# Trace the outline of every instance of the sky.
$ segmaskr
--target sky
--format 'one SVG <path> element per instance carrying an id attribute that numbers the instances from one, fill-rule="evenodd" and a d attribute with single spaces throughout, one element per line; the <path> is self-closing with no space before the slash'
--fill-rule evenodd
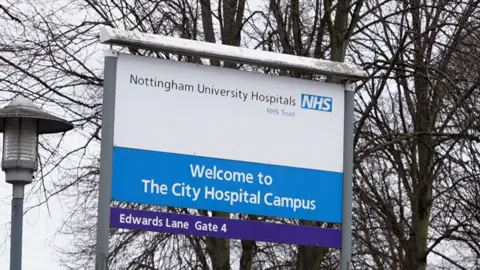
<path id="1" fill-rule="evenodd" d="M 60 257 L 55 251 L 66 246 L 69 244 L 69 240 L 66 236 L 57 234 L 70 212 L 68 208 L 62 208 L 62 203 L 57 196 L 49 199 L 48 207 L 45 205 L 31 209 L 25 213 L 23 221 L 23 251 L 22 270 L 62 270 L 67 268 L 61 266 Z M 10 263 L 10 236 L 11 204 L 12 186 L 5 182 L 5 176 L 4 172 L 0 172 L 0 270 L 5 270 L 9 269 Z M 57 19 L 67 18 L 72 23 L 80 23 L 84 18 L 85 14 L 79 11 L 71 15 L 72 10 L 65 10 L 57 11 L 58 7 L 71 2 L 59 0 L 52 5 L 41 6 L 41 9 L 46 15 L 50 9 L 56 12 Z M 25 187 L 24 211 L 31 206 L 38 204 L 42 197 L 37 194 L 28 194 L 28 191 L 34 188 L 39 189 L 32 184 Z M 77 142 L 78 136 L 71 132 L 66 135 L 65 139 L 69 139 L 69 142 L 61 144 L 74 148 Z M 20 3 L 16 7 L 28 13 L 27 10 L 31 8 L 30 4 L 21 5 Z M 0 161 L 3 138 L 0 133 Z M 48 182 L 53 180 L 50 175 L 46 180 L 48 189 Z M 63 117 L 50 109 L 46 109 L 51 113 Z M 101 51 L 97 54 L 102 58 L 103 54 Z M 0 107 L 6 106 L 3 103 Z M 84 142 L 79 138 L 80 143 Z M 41 105 L 35 102 L 37 106 Z M 55 189 L 49 189 L 50 192 Z"/>
<path id="2" fill-rule="evenodd" d="M 56 235 L 56 231 L 62 224 L 62 219 L 66 214 L 61 207 L 61 203 L 54 197 L 49 205 L 50 213 L 46 206 L 38 207 L 27 212 L 24 217 L 23 230 L 23 251 L 22 270 L 41 270 L 39 269 L 59 270 L 64 268 L 60 266 L 58 258 L 55 253 L 53 246 L 59 247 L 68 243 L 65 237 Z M 11 200 L 12 186 L 5 182 L 5 176 L 3 172 L 0 175 L 0 269 L 9 269 L 10 253 L 10 229 L 11 207 Z M 34 204 L 38 201 L 33 195 L 29 196 L 27 191 L 33 186 L 27 186 L 24 210 L 29 206 Z"/>
<path id="3" fill-rule="evenodd" d="M 33 209 L 26 213 L 24 217 L 23 238 L 23 270 L 41 270 L 45 269 L 52 270 L 66 269 L 60 266 L 59 259 L 55 252 L 56 248 L 68 245 L 68 240 L 66 237 L 57 235 L 58 230 L 68 213 L 66 210 L 62 209 L 62 203 L 55 197 L 50 200 L 49 207 L 43 206 Z M 12 189 L 11 185 L 5 182 L 4 172 L 0 172 L 0 270 L 9 269 L 10 230 L 11 206 L 11 197 Z M 28 192 L 33 186 L 26 186 L 25 210 L 30 205 L 36 204 L 38 200 L 38 196 L 32 195 L 28 196 Z M 4 139 L 0 136 L 0 143 Z M 250 5 L 255 2 L 257 1 L 250 1 Z"/>

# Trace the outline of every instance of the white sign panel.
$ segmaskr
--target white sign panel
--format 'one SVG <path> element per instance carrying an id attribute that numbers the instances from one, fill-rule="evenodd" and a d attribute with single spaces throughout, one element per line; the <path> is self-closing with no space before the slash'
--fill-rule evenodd
<path id="1" fill-rule="evenodd" d="M 336 222 L 341 222 L 344 106 L 344 86 L 277 76 L 122 54 L 118 57 L 117 72 L 114 135 L 114 157 L 112 198 L 116 200 L 183 207 Z"/>

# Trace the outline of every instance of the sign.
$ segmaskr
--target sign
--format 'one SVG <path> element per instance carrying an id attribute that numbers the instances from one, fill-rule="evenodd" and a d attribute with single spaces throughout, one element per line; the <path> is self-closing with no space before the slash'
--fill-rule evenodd
<path id="1" fill-rule="evenodd" d="M 344 114 L 344 86 L 209 66 L 130 55 L 119 54 L 117 65 L 112 183 L 112 199 L 117 201 L 221 211 L 338 223 L 342 222 L 343 140 Z"/>
<path id="2" fill-rule="evenodd" d="M 131 229 L 158 232 L 164 232 L 178 234 L 236 239 L 293 244 L 300 245 L 324 247 L 337 248 L 341 248 L 341 231 L 337 229 L 324 228 L 286 224 L 272 223 L 254 221 L 220 218 L 215 218 L 204 216 L 196 216 L 190 215 L 117 208 L 111 208 L 111 227 L 116 228 Z"/>

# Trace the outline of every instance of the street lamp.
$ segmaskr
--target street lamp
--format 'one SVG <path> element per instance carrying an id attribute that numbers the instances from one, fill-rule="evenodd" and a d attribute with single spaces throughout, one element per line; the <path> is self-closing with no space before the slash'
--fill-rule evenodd
<path id="1" fill-rule="evenodd" d="M 52 115 L 35 106 L 31 100 L 21 96 L 14 99 L 6 106 L 0 110 L 0 132 L 4 132 L 3 149 L 3 155 L 1 164 L 1 168 L 5 173 L 6 182 L 13 185 L 11 228 L 10 270 L 22 270 L 22 247 L 23 213 L 24 186 L 33 182 L 33 174 L 37 169 L 38 165 L 37 160 L 38 152 L 38 135 L 43 134 L 66 132 L 72 129 L 73 125 L 65 120 Z"/>

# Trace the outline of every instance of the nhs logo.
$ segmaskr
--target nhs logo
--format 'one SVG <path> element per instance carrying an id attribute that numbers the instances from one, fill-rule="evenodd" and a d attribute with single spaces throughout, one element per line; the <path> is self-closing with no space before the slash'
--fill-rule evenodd
<path id="1" fill-rule="evenodd" d="M 301 99 L 301 108 L 315 110 L 328 112 L 332 112 L 332 98 L 328 97 L 312 95 L 308 94 L 302 94 Z"/>

